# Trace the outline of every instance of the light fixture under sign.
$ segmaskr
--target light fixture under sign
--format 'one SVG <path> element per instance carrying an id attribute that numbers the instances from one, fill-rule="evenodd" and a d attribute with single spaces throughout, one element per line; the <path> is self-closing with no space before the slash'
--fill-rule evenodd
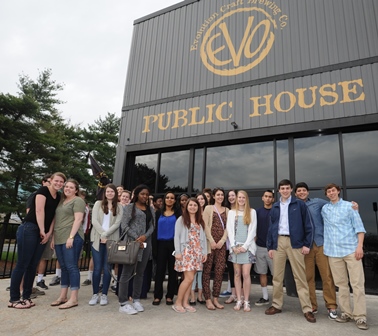
<path id="1" fill-rule="evenodd" d="M 237 123 L 233 121 L 232 123 L 231 121 L 231 124 L 235 130 L 236 129 L 238 128 L 238 124 Z"/>

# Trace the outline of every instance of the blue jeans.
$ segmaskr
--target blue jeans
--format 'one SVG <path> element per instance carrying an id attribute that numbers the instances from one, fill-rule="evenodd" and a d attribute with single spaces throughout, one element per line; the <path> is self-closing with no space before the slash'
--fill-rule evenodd
<path id="1" fill-rule="evenodd" d="M 73 290 L 78 290 L 80 287 L 80 273 L 78 263 L 80 255 L 83 245 L 83 240 L 78 233 L 76 234 L 73 241 L 73 247 L 68 249 L 66 248 L 66 244 L 61 244 L 55 245 L 55 250 L 57 258 L 61 267 L 61 287 L 66 288 L 70 287 L 72 291 Z"/>
<path id="2" fill-rule="evenodd" d="M 111 275 L 110 273 L 111 269 L 111 265 L 107 261 L 107 251 L 106 244 L 100 243 L 99 251 L 95 250 L 92 242 L 92 247 L 91 249 L 94 266 L 92 282 L 93 294 L 99 294 L 99 286 L 101 278 L 102 270 L 103 272 L 103 283 L 102 294 L 107 295 L 110 284 L 111 279 Z"/>
<path id="3" fill-rule="evenodd" d="M 10 301 L 15 302 L 19 300 L 21 296 L 20 289 L 20 285 L 23 277 L 24 277 L 23 292 L 23 299 L 29 299 L 31 295 L 36 269 L 40 260 L 46 245 L 41 243 L 40 232 L 38 225 L 30 222 L 27 222 L 20 225 L 17 231 L 16 238 L 17 236 L 17 262 L 16 266 L 12 272 L 11 278 Z"/>

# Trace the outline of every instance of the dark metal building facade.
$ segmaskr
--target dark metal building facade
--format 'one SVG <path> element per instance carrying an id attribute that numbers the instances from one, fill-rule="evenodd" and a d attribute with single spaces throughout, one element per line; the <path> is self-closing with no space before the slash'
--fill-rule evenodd
<path id="1" fill-rule="evenodd" d="M 255 207 L 261 206 L 260 196 L 263 190 L 274 187 L 281 178 L 289 178 L 295 182 L 306 181 L 311 187 L 310 196 L 324 196 L 321 189 L 326 183 L 335 182 L 342 186 L 344 198 L 357 201 L 368 233 L 367 242 L 368 256 L 365 263 L 367 278 L 378 276 L 378 228 L 376 203 L 378 199 L 378 97 L 378 3 L 373 0 L 283 0 L 279 1 L 255 0 L 193 0 L 185 1 L 135 21 L 123 106 L 121 129 L 115 169 L 115 181 L 131 188 L 145 179 L 155 193 L 162 193 L 168 188 L 193 194 L 205 187 L 243 188 L 247 190 Z M 369 286 L 371 292 L 378 291 L 377 284 Z"/>

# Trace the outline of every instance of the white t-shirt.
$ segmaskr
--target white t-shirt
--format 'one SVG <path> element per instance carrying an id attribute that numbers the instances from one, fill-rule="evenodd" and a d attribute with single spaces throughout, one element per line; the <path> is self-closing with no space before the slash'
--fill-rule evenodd
<path id="1" fill-rule="evenodd" d="M 103 231 L 108 231 L 110 226 L 110 216 L 112 215 L 112 211 L 110 209 L 108 213 L 108 214 L 103 213 L 105 214 L 104 215 L 103 219 L 102 228 L 105 230 Z"/>

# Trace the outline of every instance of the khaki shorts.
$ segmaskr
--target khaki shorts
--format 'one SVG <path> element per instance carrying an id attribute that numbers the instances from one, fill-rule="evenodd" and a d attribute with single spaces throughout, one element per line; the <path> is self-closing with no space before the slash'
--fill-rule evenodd
<path id="1" fill-rule="evenodd" d="M 268 268 L 269 268 L 272 275 L 273 275 L 273 260 L 269 257 L 267 249 L 263 247 L 257 246 L 256 255 L 256 262 L 254 268 L 255 272 L 258 274 L 267 274 L 268 272 Z"/>
<path id="2" fill-rule="evenodd" d="M 49 260 L 53 259 L 54 250 L 52 250 L 50 246 L 52 238 L 51 235 L 48 241 L 45 245 L 45 248 L 41 258 L 43 260 Z"/>

